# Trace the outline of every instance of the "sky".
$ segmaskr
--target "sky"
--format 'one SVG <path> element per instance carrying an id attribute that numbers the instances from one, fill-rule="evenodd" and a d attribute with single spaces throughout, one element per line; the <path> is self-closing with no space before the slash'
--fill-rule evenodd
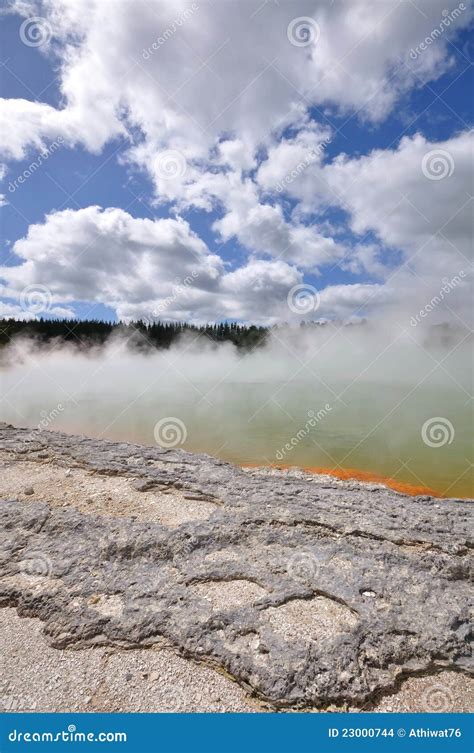
<path id="1" fill-rule="evenodd" d="M 430 0 L 113 0 L 15 0 L 1 4 L 0 195 L 1 209 L 0 316 L 172 320 L 200 323 L 228 320 L 269 325 L 282 321 L 388 319 L 472 327 L 472 116 L 473 4 Z"/>

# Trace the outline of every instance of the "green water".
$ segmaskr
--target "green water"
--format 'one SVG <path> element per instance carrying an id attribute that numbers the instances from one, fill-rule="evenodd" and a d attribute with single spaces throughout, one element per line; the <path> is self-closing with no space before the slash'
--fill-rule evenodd
<path id="1" fill-rule="evenodd" d="M 472 403 L 466 402 L 464 391 L 426 384 L 414 390 L 373 383 L 355 384 L 347 389 L 343 384 L 332 384 L 330 389 L 292 381 L 291 386 L 284 383 L 228 382 L 212 387 L 203 383 L 180 384 L 178 397 L 173 385 L 148 390 L 127 400 L 110 392 L 99 399 L 85 393 L 76 403 L 65 400 L 63 411 L 53 417 L 49 428 L 152 445 L 155 441 L 154 429 L 160 419 L 167 426 L 179 423 L 177 434 L 164 436 L 165 441 L 192 451 L 199 451 L 240 464 L 269 464 L 369 471 L 410 485 L 428 487 L 445 496 L 474 497 L 474 481 L 472 469 Z M 20 388 L 22 413 L 28 424 L 34 427 L 42 410 L 44 416 L 54 409 L 56 402 L 36 399 Z M 422 430 L 424 423 L 439 424 L 437 417 L 443 419 L 444 430 L 436 435 L 426 435 L 435 447 L 423 441 Z M 13 408 L 4 405 L 2 419 L 21 424 Z M 308 411 L 313 411 L 313 426 Z"/>

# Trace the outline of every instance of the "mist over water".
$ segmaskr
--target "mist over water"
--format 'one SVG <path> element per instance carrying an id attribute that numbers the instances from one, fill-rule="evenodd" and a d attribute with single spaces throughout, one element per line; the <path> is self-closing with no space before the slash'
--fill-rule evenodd
<path id="1" fill-rule="evenodd" d="M 136 353 L 121 339 L 113 339 L 104 348 L 85 351 L 59 344 L 40 350 L 32 341 L 18 340 L 3 351 L 0 365 L 1 419 L 19 426 L 38 427 L 153 445 L 178 446 L 240 463 L 364 470 L 419 487 L 427 487 L 444 496 L 474 496 L 472 457 L 471 343 L 462 331 L 420 328 L 399 329 L 385 325 L 301 327 L 274 330 L 265 346 L 245 354 L 230 344 L 214 345 L 206 340 L 185 337 L 168 350 Z"/>

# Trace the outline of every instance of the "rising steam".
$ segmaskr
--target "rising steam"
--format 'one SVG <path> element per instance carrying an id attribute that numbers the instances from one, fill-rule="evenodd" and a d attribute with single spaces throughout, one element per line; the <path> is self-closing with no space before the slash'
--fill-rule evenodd
<path id="1" fill-rule="evenodd" d="M 57 342 L 43 349 L 28 340 L 18 340 L 4 349 L 1 358 L 2 421 L 33 428 L 78 432 L 101 437 L 201 451 L 243 463 L 360 468 L 394 476 L 400 470 L 402 478 L 454 493 L 472 494 L 470 475 L 465 473 L 469 449 L 469 384 L 471 344 L 463 331 L 439 327 L 391 327 L 371 324 L 347 326 L 329 324 L 317 327 L 280 328 L 273 331 L 265 345 L 250 352 L 239 351 L 230 342 L 219 345 L 187 335 L 168 350 L 136 352 L 121 337 L 113 337 L 104 348 L 83 351 Z M 452 427 L 448 441 L 441 447 L 423 441 L 423 428 L 433 417 Z"/>

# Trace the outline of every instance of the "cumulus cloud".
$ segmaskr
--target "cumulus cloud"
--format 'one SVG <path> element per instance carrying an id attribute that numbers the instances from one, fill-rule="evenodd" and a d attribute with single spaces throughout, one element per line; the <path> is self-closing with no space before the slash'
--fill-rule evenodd
<path id="1" fill-rule="evenodd" d="M 472 178 L 470 161 L 473 145 L 472 132 L 466 132 L 442 142 L 430 142 L 420 134 L 403 138 L 397 148 L 386 150 L 374 150 L 366 156 L 355 159 L 341 155 L 323 170 L 328 189 L 327 198 L 331 201 L 331 190 L 335 192 L 332 197 L 335 204 L 339 202 L 338 195 L 350 210 L 353 230 L 360 235 L 373 228 L 387 245 L 403 247 L 414 251 L 434 234 L 447 227 L 446 232 L 452 234 L 452 239 L 464 243 L 469 237 L 469 224 L 466 213 L 454 225 L 448 226 L 470 198 L 470 187 Z M 462 248 L 468 252 L 468 245 Z"/>
<path id="2" fill-rule="evenodd" d="M 426 81 L 435 78 L 450 65 L 448 42 L 472 18 L 472 8 L 468 8 L 413 62 L 409 52 L 443 20 L 444 0 L 418 0 L 422 12 L 409 3 L 388 0 L 384 3 L 356 0 L 344 6 L 322 0 L 298 0 L 292 3 L 266 4 L 259 2 L 193 3 L 183 0 L 166 3 L 140 4 L 140 12 L 131 0 L 114 2 L 114 14 L 102 0 L 88 0 L 79 7 L 74 0 L 51 0 L 25 3 L 21 0 L 12 6 L 22 14 L 43 16 L 51 27 L 52 39 L 43 49 L 59 59 L 64 106 L 58 112 L 40 103 L 16 104 L 17 110 L 9 113 L 19 132 L 13 127 L 8 133 L 7 147 L 12 154 L 21 154 L 25 145 L 61 128 L 73 140 L 80 138 L 88 148 L 99 148 L 104 141 L 132 125 L 139 127 L 149 145 L 182 148 L 190 159 L 207 157 L 221 133 L 236 133 L 248 149 L 266 140 L 273 129 L 301 120 L 301 94 L 307 105 L 328 105 L 346 113 L 363 107 L 364 117 L 377 121 L 387 115 L 402 91 L 414 85 L 421 74 Z M 298 29 L 291 26 L 294 17 L 311 17 L 316 32 L 308 45 L 296 45 Z"/>
<path id="3" fill-rule="evenodd" d="M 441 320 L 456 311 L 462 322 L 468 326 L 472 323 L 472 200 L 471 196 L 472 176 L 471 158 L 473 146 L 472 132 L 465 131 L 442 142 L 429 141 L 422 134 L 402 138 L 398 146 L 391 149 L 376 149 L 361 157 L 352 157 L 342 154 L 330 161 L 318 159 L 307 169 L 300 171 L 293 180 L 284 184 L 284 194 L 299 201 L 300 212 L 329 205 L 345 211 L 356 242 L 349 246 L 338 263 L 340 268 L 359 275 L 365 273 L 375 279 L 388 280 L 392 293 L 386 297 L 384 288 L 374 288 L 374 301 L 383 296 L 396 302 L 398 308 L 417 307 L 417 301 L 430 300 L 440 289 L 445 281 L 464 271 L 463 282 L 445 304 L 437 309 L 436 316 Z M 283 141 L 268 153 L 267 160 L 261 164 L 256 178 L 265 189 L 270 189 L 282 175 L 281 160 L 298 165 L 303 158 L 298 139 Z M 375 235 L 377 244 L 370 240 Z"/>
<path id="4" fill-rule="evenodd" d="M 152 180 L 155 203 L 181 214 L 190 209 L 209 213 L 217 241 L 237 241 L 249 254 L 239 269 L 229 269 L 192 228 L 192 219 L 136 219 L 122 209 L 95 207 L 52 212 L 13 245 L 21 264 L 0 269 L 5 294 L 15 299 L 25 285 L 48 285 L 55 303 L 78 301 L 105 302 L 124 318 L 137 318 L 158 310 L 163 317 L 198 320 L 232 318 L 271 322 L 287 315 L 286 291 L 303 280 L 305 271 L 316 275 L 334 267 L 362 279 L 343 284 L 321 284 L 319 316 L 347 317 L 360 310 L 378 311 L 417 295 L 418 276 L 430 293 L 444 276 L 455 273 L 469 255 L 469 218 L 463 199 L 469 189 L 469 134 L 463 133 L 437 145 L 419 135 L 403 139 L 398 146 L 357 156 L 327 157 L 335 133 L 330 116 L 348 114 L 376 125 L 389 115 L 405 91 L 438 77 L 453 64 L 450 42 L 472 20 L 473 8 L 467 7 L 419 55 L 412 52 L 443 21 L 444 0 L 417 0 L 417 4 L 358 0 L 343 4 L 320 0 L 296 0 L 290 3 L 176 1 L 137 4 L 129 0 L 116 0 L 113 13 L 103 0 L 18 0 L 11 5 L 21 16 L 42 16 L 52 34 L 40 49 L 58 70 L 60 106 L 22 99 L 0 100 L 4 158 L 24 159 L 30 149 L 44 149 L 49 141 L 61 137 L 66 147 L 82 146 L 97 154 L 112 138 L 123 137 L 120 159 L 127 168 L 142 170 Z M 440 181 L 423 173 L 425 154 L 441 148 L 454 162 L 453 172 Z M 347 227 L 340 219 L 331 227 L 322 216 L 331 206 L 346 213 Z M 467 282 L 459 287 L 459 316 L 467 317 Z M 301 37 L 296 17 L 310 18 Z"/>
<path id="5" fill-rule="evenodd" d="M 397 148 L 390 150 L 375 150 L 366 156 L 356 159 L 341 156 L 323 169 L 325 182 L 328 187 L 327 198 L 336 203 L 332 189 L 341 197 L 350 214 L 350 220 L 353 231 L 361 236 L 372 230 L 386 247 L 402 251 L 404 264 L 387 273 L 398 290 L 398 298 L 415 306 L 417 300 L 429 299 L 443 284 L 443 280 L 464 272 L 465 280 L 447 302 L 449 309 L 440 305 L 437 315 L 442 318 L 456 308 L 465 324 L 472 324 L 472 199 L 470 194 L 472 183 L 471 159 L 473 144 L 472 132 L 465 132 L 443 142 L 430 142 L 420 134 L 403 138 Z M 374 256 L 356 253 L 356 263 L 363 263 L 369 271 L 384 273 L 378 265 L 374 268 Z"/>
<path id="6" fill-rule="evenodd" d="M 26 289 L 48 291 L 54 303 L 75 301 L 102 302 L 114 307 L 122 319 L 154 318 L 186 319 L 200 322 L 225 317 L 268 320 L 280 313 L 288 291 L 303 276 L 297 269 L 282 261 L 251 260 L 237 271 L 227 272 L 221 258 L 211 252 L 183 219 L 162 219 L 154 220 L 134 218 L 122 209 L 91 206 L 84 209 L 54 212 L 47 216 L 44 223 L 30 226 L 27 236 L 14 243 L 13 251 L 22 260 L 19 265 L 0 268 L 0 279 L 4 280 L 3 295 L 20 299 Z M 56 307 L 52 312 L 60 315 L 68 310 Z M 14 306 L 7 310 L 12 316 L 19 308 Z"/>
<path id="7" fill-rule="evenodd" d="M 46 285 L 59 300 L 100 300 L 113 304 L 125 300 L 132 303 L 158 300 L 168 294 L 172 282 L 199 269 L 199 286 L 204 289 L 212 289 L 223 270 L 222 260 L 209 252 L 203 241 L 192 232 L 187 222 L 180 219 L 151 220 L 134 218 L 122 209 L 114 208 L 103 210 L 96 205 L 84 209 L 55 212 L 48 215 L 44 223 L 30 226 L 26 237 L 15 242 L 13 251 L 22 261 L 22 265 L 0 268 L 0 274 L 7 282 L 11 291 L 20 292 L 24 285 L 37 284 Z"/>
<path id="8" fill-rule="evenodd" d="M 269 147 L 265 161 L 261 163 L 256 176 L 256 181 L 264 191 L 271 194 L 284 193 L 300 199 L 305 197 L 309 191 L 314 194 L 314 182 L 319 174 L 317 167 L 321 165 L 325 151 L 332 138 L 332 129 L 313 127 L 302 128 L 290 138 L 278 139 Z"/>
<path id="9" fill-rule="evenodd" d="M 19 320 L 30 320 L 35 318 L 35 314 L 32 312 L 26 311 L 19 305 L 15 303 L 9 303 L 4 301 L 0 301 L 0 318 L 15 318 Z"/>
<path id="10" fill-rule="evenodd" d="M 286 221 L 281 206 L 261 202 L 255 184 L 249 179 L 243 181 L 239 178 L 229 181 L 227 193 L 222 197 L 225 212 L 222 218 L 214 223 L 214 228 L 225 241 L 235 236 L 245 247 L 255 252 L 267 254 L 297 264 L 304 269 L 316 270 L 322 265 L 333 262 L 344 254 L 344 248 L 331 237 L 324 236 L 315 226 L 308 226 L 292 221 Z"/>
<path id="11" fill-rule="evenodd" d="M 249 321 L 255 320 L 255 313 L 259 311 L 258 320 L 270 325 L 288 317 L 287 297 L 290 290 L 297 284 L 301 283 L 302 275 L 297 269 L 281 261 L 273 261 L 251 260 L 248 264 L 226 275 L 222 282 L 222 293 L 224 298 L 227 317 L 232 319 L 239 318 Z"/>

